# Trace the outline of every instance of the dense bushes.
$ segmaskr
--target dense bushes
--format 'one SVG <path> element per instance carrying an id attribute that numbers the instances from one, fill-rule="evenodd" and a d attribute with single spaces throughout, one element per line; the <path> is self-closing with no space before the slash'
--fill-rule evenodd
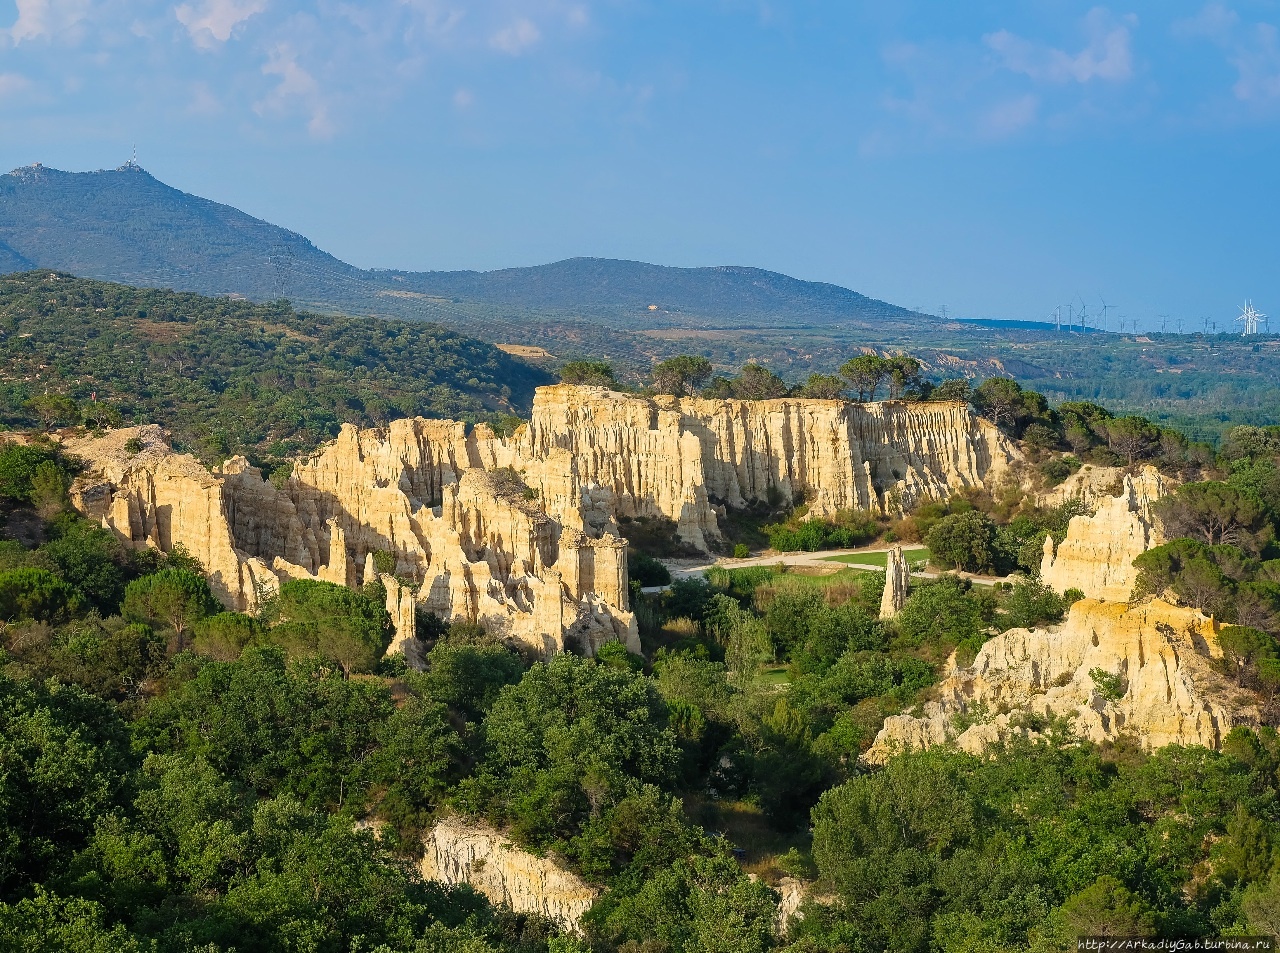
<path id="1" fill-rule="evenodd" d="M 858 777 L 828 792 L 815 809 L 813 852 L 819 871 L 844 899 L 839 915 L 804 920 L 798 931 L 820 945 L 839 935 L 859 937 L 867 948 L 905 951 L 967 948 L 976 936 L 999 948 L 1070 949 L 1077 935 L 1210 935 L 1237 921 L 1256 930 L 1274 921 L 1261 898 L 1274 889 L 1269 863 L 1272 835 L 1259 833 L 1277 824 L 1273 771 L 1280 751 L 1274 731 L 1234 730 L 1223 755 L 1202 749 L 1167 748 L 1151 756 L 1106 760 L 1091 746 L 1014 745 L 985 760 L 953 752 L 913 753 L 893 759 L 882 772 Z M 1188 880 L 1209 853 L 1217 886 Z"/>
<path id="2" fill-rule="evenodd" d="M 572 838 L 582 823 L 604 806 L 636 792 L 642 784 L 668 785 L 673 781 L 677 757 L 676 737 L 667 726 L 667 713 L 659 695 L 645 678 L 562 654 L 548 663 L 537 663 L 517 684 L 502 689 L 484 719 L 485 757 L 479 773 L 464 785 L 463 800 L 471 807 L 510 824 L 524 839 L 541 845 Z"/>
<path id="3" fill-rule="evenodd" d="M 781 552 L 807 551 L 812 552 L 825 549 L 849 548 L 866 544 L 878 536 L 882 528 L 870 514 L 842 510 L 834 519 L 808 518 L 792 519 L 782 523 L 765 526 L 764 531 L 768 538 L 770 547 Z"/>

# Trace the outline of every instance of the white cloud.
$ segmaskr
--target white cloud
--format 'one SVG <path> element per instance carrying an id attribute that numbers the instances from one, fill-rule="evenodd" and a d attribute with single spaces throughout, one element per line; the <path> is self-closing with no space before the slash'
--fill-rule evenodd
<path id="1" fill-rule="evenodd" d="M 266 0 L 199 0 L 199 3 L 185 3 L 175 8 L 174 12 L 177 19 L 186 29 L 192 40 L 199 48 L 210 49 L 229 40 L 238 26 L 266 9 Z"/>
<path id="2" fill-rule="evenodd" d="M 518 55 L 533 46 L 539 41 L 541 35 L 536 25 L 529 19 L 520 17 L 491 36 L 490 45 L 495 49 L 511 55 Z"/>
<path id="3" fill-rule="evenodd" d="M 1088 44 L 1077 54 L 1022 38 L 1004 29 L 983 37 L 984 44 L 998 55 L 1004 68 L 1027 76 L 1034 81 L 1061 84 L 1073 82 L 1087 83 L 1095 79 L 1116 82 L 1128 80 L 1133 75 L 1133 59 L 1131 47 L 1131 27 L 1137 23 L 1132 14 L 1118 21 L 1104 8 L 1094 8 L 1085 16 L 1084 23 Z"/>
<path id="4" fill-rule="evenodd" d="M 1008 137 L 1033 124 L 1037 119 L 1040 102 L 1036 95 L 1026 94 L 996 104 L 979 117 L 978 125 L 979 131 L 985 138 L 1002 139 Z"/>
<path id="5" fill-rule="evenodd" d="M 1175 35 L 1187 37 L 1204 37 L 1224 51 L 1227 61 L 1237 71 L 1237 79 L 1231 88 L 1236 100 L 1253 105 L 1269 105 L 1280 101 L 1280 30 L 1270 23 L 1259 22 L 1247 27 L 1242 25 L 1238 14 L 1221 2 L 1210 2 L 1196 16 L 1175 22 L 1173 29 Z"/>
<path id="6" fill-rule="evenodd" d="M 1247 41 L 1237 46 L 1229 57 L 1230 62 L 1238 70 L 1238 79 L 1233 88 L 1233 92 L 1238 99 L 1247 102 L 1273 102 L 1280 99 L 1280 33 L 1275 26 L 1267 23 L 1258 23 L 1251 30 Z"/>
<path id="7" fill-rule="evenodd" d="M 1239 16 L 1222 2 L 1209 2 L 1196 16 L 1175 21 L 1171 30 L 1175 36 L 1202 36 L 1218 41 L 1228 40 L 1239 23 Z"/>
<path id="8" fill-rule="evenodd" d="M 14 73 L 0 73 L 0 102 L 6 101 L 29 87 L 30 83 L 24 76 Z"/>
<path id="9" fill-rule="evenodd" d="M 460 88 L 455 91 L 452 100 L 454 105 L 459 111 L 464 111 L 470 108 L 474 103 L 475 99 L 474 94 L 468 89 L 464 88 Z"/>
<path id="10" fill-rule="evenodd" d="M 299 109 L 308 114 L 307 129 L 312 136 L 319 139 L 331 138 L 336 131 L 317 81 L 298 61 L 298 54 L 289 44 L 281 43 L 272 49 L 262 71 L 263 75 L 279 77 L 279 82 L 274 90 L 255 104 L 255 111 L 261 116 L 285 116 Z"/>
<path id="11" fill-rule="evenodd" d="M 90 5 L 89 0 L 16 0 L 18 18 L 8 32 L 14 43 L 62 33 L 72 28 L 87 16 Z"/>

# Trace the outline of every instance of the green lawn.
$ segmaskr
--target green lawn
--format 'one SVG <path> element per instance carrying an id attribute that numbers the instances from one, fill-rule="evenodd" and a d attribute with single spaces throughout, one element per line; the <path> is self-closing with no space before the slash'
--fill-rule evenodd
<path id="1" fill-rule="evenodd" d="M 759 678 L 765 684 L 771 686 L 786 686 L 789 682 L 789 671 L 787 666 L 771 666 L 764 669 L 760 674 Z"/>
<path id="2" fill-rule="evenodd" d="M 887 552 L 869 552 L 867 553 L 856 553 L 827 557 L 827 561 L 861 565 L 884 567 L 887 562 Z M 903 550 L 909 565 L 914 566 L 920 562 L 928 559 L 930 555 L 928 548 L 921 547 Z"/>

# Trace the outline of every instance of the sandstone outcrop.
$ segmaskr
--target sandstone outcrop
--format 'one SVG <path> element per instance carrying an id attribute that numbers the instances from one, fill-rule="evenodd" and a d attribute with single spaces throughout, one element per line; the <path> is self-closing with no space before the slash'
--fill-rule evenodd
<path id="1" fill-rule="evenodd" d="M 287 480 L 271 481 L 238 456 L 210 471 L 190 456 L 171 452 L 159 427 L 121 429 L 105 436 L 67 439 L 67 448 L 88 463 L 72 494 L 77 507 L 134 545 L 186 548 L 207 567 L 215 593 L 236 610 L 251 611 L 284 580 L 308 578 L 360 587 L 377 573 L 372 555 L 381 553 L 389 610 L 397 624 L 396 647 L 412 645 L 416 609 L 481 623 L 495 633 L 547 654 L 573 646 L 589 653 L 614 638 L 639 651 L 637 628 L 629 609 L 626 544 L 617 529 L 621 518 L 662 516 L 673 519 L 683 540 L 705 550 L 719 535 L 718 513 L 762 499 L 804 499 L 815 516 L 846 509 L 888 511 L 923 498 L 941 498 L 999 477 L 1019 455 L 1011 443 L 963 404 L 890 402 L 866 405 L 796 398 L 756 402 L 640 397 L 597 388 L 563 385 L 538 389 L 530 422 L 508 438 L 454 421 L 403 419 L 377 430 L 344 426 L 335 441 L 294 464 Z"/>
<path id="2" fill-rule="evenodd" d="M 537 390 L 531 421 L 495 459 L 509 459 L 539 491 L 553 513 L 566 503 L 604 520 L 611 517 L 662 516 L 676 521 L 680 538 L 702 549 L 720 534 L 715 506 L 739 507 L 770 498 L 804 500 L 813 516 L 829 516 L 842 509 L 884 511 L 910 506 L 922 499 L 945 499 L 953 493 L 997 480 L 1021 454 L 997 429 L 961 403 L 858 403 L 790 398 L 762 401 L 634 396 L 597 388 L 562 385 Z"/>
<path id="3" fill-rule="evenodd" d="M 1063 483 L 1040 495 L 1038 502 L 1043 506 L 1049 507 L 1060 505 L 1074 499 L 1078 499 L 1091 509 L 1107 498 L 1114 496 L 1122 487 L 1125 471 L 1122 467 L 1099 466 L 1085 463 L 1081 468 L 1067 478 Z"/>
<path id="4" fill-rule="evenodd" d="M 894 545 L 886 555 L 886 570 L 885 583 L 879 615 L 880 619 L 890 619 L 896 617 L 906 601 L 910 584 L 910 570 L 901 545 Z"/>
<path id="5" fill-rule="evenodd" d="M 395 571 L 382 576 L 396 630 L 395 647 L 412 645 L 417 605 L 451 619 L 475 620 L 497 634 L 549 655 L 571 645 L 591 653 L 608 640 L 619 639 L 638 652 L 638 634 L 628 604 L 625 541 L 606 533 L 594 538 L 557 522 L 493 474 L 473 466 L 475 440 L 466 438 L 463 423 L 419 420 L 398 421 L 385 431 L 361 431 L 347 426 L 335 442 L 296 466 L 288 480 L 276 487 L 240 457 L 210 471 L 189 456 L 171 453 L 158 428 L 128 428 L 97 439 L 68 440 L 68 449 L 88 462 L 88 472 L 77 481 L 73 496 L 77 506 L 134 545 L 150 545 L 168 551 L 181 544 L 205 565 L 216 594 L 231 608 L 250 612 L 285 579 L 310 578 L 356 587 L 369 580 L 376 551 L 391 555 Z M 125 447 L 134 439 L 142 441 L 143 453 L 129 453 Z"/>
<path id="6" fill-rule="evenodd" d="M 517 912 L 538 914 L 556 921 L 566 928 L 577 932 L 582 917 L 598 897 L 598 892 L 575 875 L 550 860 L 523 850 L 497 831 L 482 824 L 467 822 L 457 818 L 445 818 L 424 837 L 424 855 L 420 867 L 423 878 L 451 885 L 467 884 L 486 896 L 493 904 L 505 906 Z"/>
<path id="7" fill-rule="evenodd" d="M 1132 561 L 1147 550 L 1165 542 L 1151 505 L 1170 489 L 1156 468 L 1148 466 L 1136 477 L 1125 475 L 1120 496 L 1101 498 L 1093 514 L 1072 517 L 1065 539 L 1055 547 L 1053 539 L 1046 537 L 1040 575 L 1046 584 L 1060 593 L 1075 588 L 1092 598 L 1123 602 L 1131 598 L 1138 573 Z"/>
<path id="8" fill-rule="evenodd" d="M 1037 731 L 1033 716 L 1071 718 L 1075 732 L 1098 743 L 1127 733 L 1149 749 L 1174 744 L 1216 747 L 1235 724 L 1259 724 L 1256 700 L 1233 686 L 1211 667 L 1211 658 L 1220 657 L 1217 623 L 1196 610 L 1174 606 L 1158 600 L 1132 606 L 1087 599 L 1074 603 L 1064 624 L 1046 629 L 1013 629 L 986 642 L 970 666 L 960 666 L 952 655 L 934 701 L 926 702 L 921 716 L 890 716 L 865 758 L 880 763 L 897 750 L 926 747 L 950 741 L 976 754 L 1000 738 Z M 1096 671 L 1103 674 L 1101 686 L 1090 673 Z"/>

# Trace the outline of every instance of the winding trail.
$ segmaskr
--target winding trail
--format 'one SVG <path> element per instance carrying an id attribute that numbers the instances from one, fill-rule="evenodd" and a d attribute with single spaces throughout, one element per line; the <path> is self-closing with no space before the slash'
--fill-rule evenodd
<path id="1" fill-rule="evenodd" d="M 661 559 L 671 573 L 674 580 L 697 578 L 713 566 L 732 569 L 783 564 L 788 567 L 798 567 L 817 574 L 832 574 L 849 568 L 884 572 L 885 567 L 881 565 L 832 561 L 830 557 L 889 552 L 893 548 L 891 544 L 849 549 L 826 550 L 815 552 L 772 553 L 740 559 L 722 557 L 713 561 L 681 559 Z M 1009 578 L 962 572 L 955 574 L 980 585 L 991 585 Z M 921 570 L 911 572 L 913 578 L 934 579 L 944 574 L 935 570 Z M 643 588 L 646 593 L 664 592 L 669 586 Z"/>

